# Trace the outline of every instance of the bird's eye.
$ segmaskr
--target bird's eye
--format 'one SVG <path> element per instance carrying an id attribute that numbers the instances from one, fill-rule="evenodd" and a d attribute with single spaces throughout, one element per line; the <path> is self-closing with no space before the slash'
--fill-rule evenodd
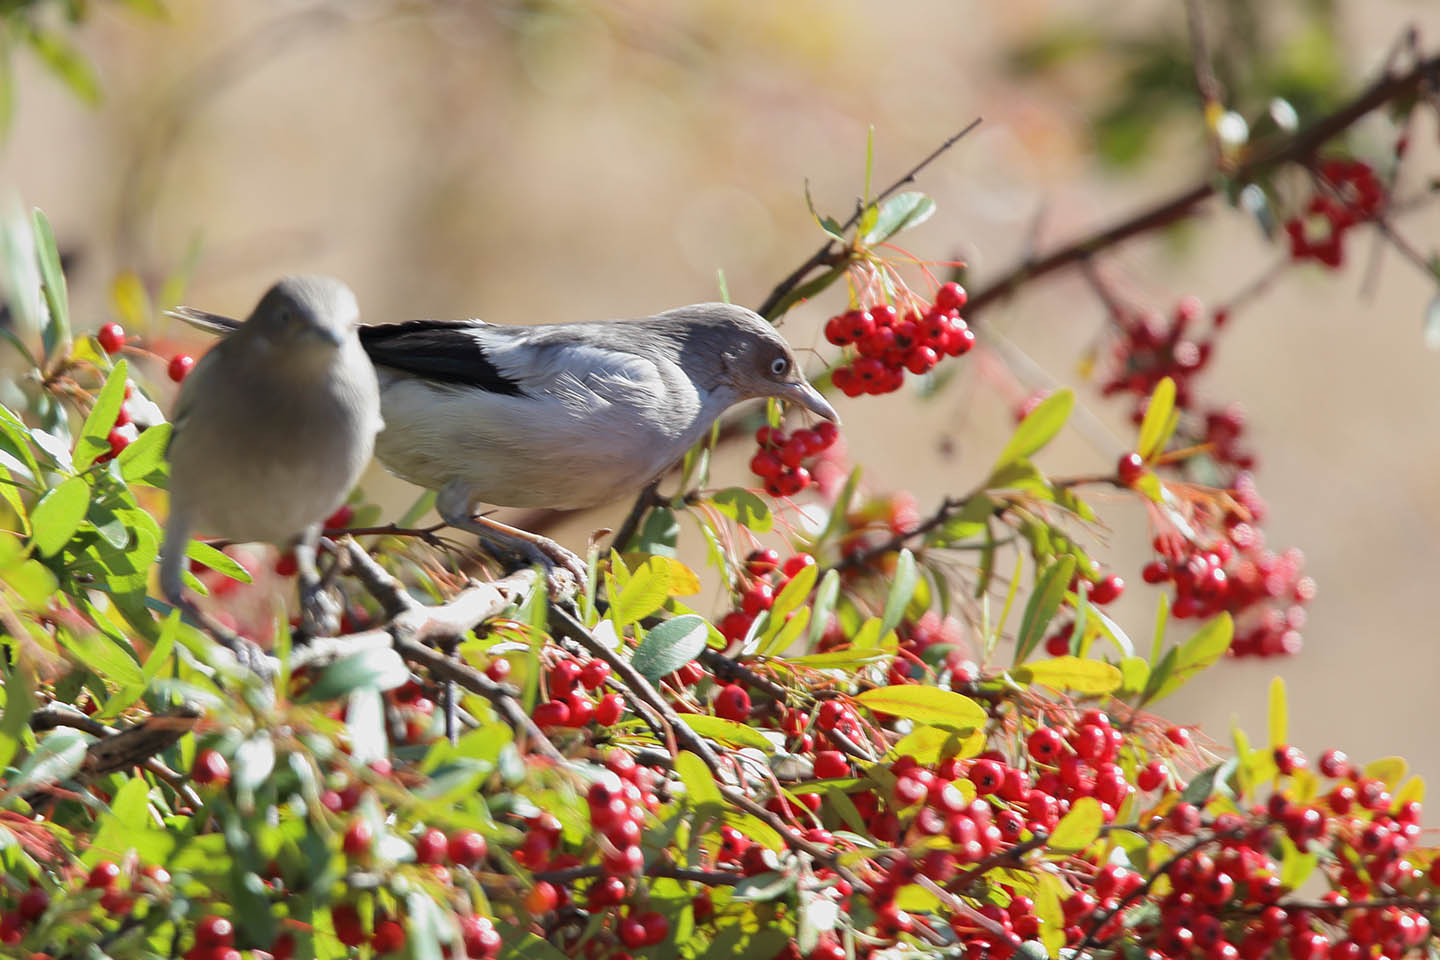
<path id="1" fill-rule="evenodd" d="M 780 376 L 785 374 L 789 368 L 789 360 L 784 356 L 775 358 L 771 363 L 770 370 L 773 376 Z"/>

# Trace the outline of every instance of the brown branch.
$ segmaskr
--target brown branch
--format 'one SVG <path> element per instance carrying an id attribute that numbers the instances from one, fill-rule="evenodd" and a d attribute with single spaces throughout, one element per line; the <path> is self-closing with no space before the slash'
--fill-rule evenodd
<path id="1" fill-rule="evenodd" d="M 970 295 L 966 308 L 966 319 L 1024 284 L 1080 262 L 1102 250 L 1112 247 L 1136 236 L 1187 218 L 1220 190 L 1223 182 L 1209 177 L 1122 220 L 1038 258 L 1028 260 Z M 1283 142 L 1257 152 L 1223 173 L 1229 182 L 1251 182 L 1279 166 L 1311 158 L 1320 148 L 1360 119 L 1388 102 L 1416 94 L 1423 83 L 1440 71 L 1440 54 L 1421 60 L 1401 75 L 1387 72 L 1343 106 Z"/>
<path id="2" fill-rule="evenodd" d="M 834 266 L 843 259 L 843 251 L 837 248 L 837 241 L 831 240 L 821 247 L 774 288 L 756 310 L 761 316 L 772 319 L 771 315 L 784 298 L 799 285 L 811 271 L 821 266 Z M 856 209 L 846 221 L 840 225 L 840 233 L 844 233 L 857 224 L 868 206 L 877 206 L 904 186 L 915 181 L 918 175 L 982 122 L 982 118 L 977 117 L 963 128 L 950 136 L 923 159 L 885 189 L 866 205 L 857 204 Z"/>

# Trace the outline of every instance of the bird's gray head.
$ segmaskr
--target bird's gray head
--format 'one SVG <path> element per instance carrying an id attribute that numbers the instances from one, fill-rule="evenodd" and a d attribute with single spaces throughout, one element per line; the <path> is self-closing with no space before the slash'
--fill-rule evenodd
<path id="1" fill-rule="evenodd" d="M 653 318 L 657 325 L 666 330 L 678 349 L 680 363 L 697 383 L 708 389 L 727 386 L 741 399 L 772 397 L 797 403 L 826 419 L 839 423 L 839 417 L 831 405 L 806 379 L 786 341 L 772 325 L 750 309 L 725 303 L 702 303 L 668 311 Z"/>
<path id="2" fill-rule="evenodd" d="M 358 305 L 354 294 L 346 284 L 331 277 L 319 275 L 291 275 L 278 280 L 264 295 L 242 328 L 267 341 L 270 345 L 291 351 L 332 350 L 343 345 L 353 332 L 359 317 Z"/>

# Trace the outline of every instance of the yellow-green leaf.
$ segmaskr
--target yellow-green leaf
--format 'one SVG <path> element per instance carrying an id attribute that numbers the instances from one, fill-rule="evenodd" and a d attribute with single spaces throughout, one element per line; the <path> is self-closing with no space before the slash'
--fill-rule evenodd
<path id="1" fill-rule="evenodd" d="M 1147 460 L 1162 450 L 1167 437 L 1166 428 L 1170 422 L 1176 395 L 1176 386 L 1172 378 L 1166 377 L 1156 387 L 1150 398 L 1138 435 L 1136 450 L 1141 457 Z"/>
<path id="2" fill-rule="evenodd" d="M 918 726 L 892 746 L 891 751 L 898 756 L 912 756 L 921 765 L 934 765 L 949 757 L 967 758 L 976 756 L 984 750 L 985 736 L 983 729 L 977 729 L 969 735 L 962 734 L 954 730 L 931 726 Z M 963 781 L 957 781 L 958 787 Z"/>
<path id="3" fill-rule="evenodd" d="M 1374 761 L 1366 766 L 1364 772 L 1366 777 L 1378 779 L 1384 782 L 1389 790 L 1393 791 L 1408 772 L 1408 763 L 1403 757 L 1391 756 Z"/>
<path id="4" fill-rule="evenodd" d="M 757 730 L 749 725 L 705 714 L 678 714 L 679 719 L 697 734 L 731 746 L 742 747 L 750 747 L 767 752 L 773 752 L 775 746 Z"/>
<path id="5" fill-rule="evenodd" d="M 1026 604 L 1017 641 L 1015 664 L 1023 663 L 1040 643 L 1049 624 L 1063 600 L 1075 571 L 1076 561 L 1074 555 L 1065 555 L 1060 557 L 1039 575 L 1035 588 Z"/>
<path id="6" fill-rule="evenodd" d="M 914 685 L 898 685 L 871 689 L 856 696 L 855 701 L 871 710 L 907 718 L 923 724 L 959 729 L 984 728 L 988 718 L 984 709 L 974 701 L 960 694 L 928 686 Z"/>
<path id="7" fill-rule="evenodd" d="M 70 477 L 45 494 L 31 513 L 34 545 L 42 556 L 50 556 L 56 553 L 67 543 L 83 521 L 89 505 L 90 488 L 85 478 Z"/>
<path id="8" fill-rule="evenodd" d="M 689 798 L 695 806 L 710 803 L 720 805 L 723 801 L 723 796 L 710 770 L 699 756 L 688 751 L 680 751 L 674 758 L 675 770 L 684 784 Z"/>
<path id="9" fill-rule="evenodd" d="M 1269 729 L 1269 744 L 1272 749 L 1288 743 L 1288 718 L 1285 683 L 1282 677 L 1276 676 L 1272 679 L 1269 689 L 1268 723 Z"/>
<path id="10" fill-rule="evenodd" d="M 613 604 L 611 613 L 617 628 L 621 629 L 654 613 L 660 609 L 671 594 L 672 574 L 667 558 L 651 556 L 631 572 L 630 581 L 623 586 L 618 597 Z"/>
<path id="11" fill-rule="evenodd" d="M 1016 678 L 1024 682 L 1043 684 L 1059 690 L 1067 690 L 1082 694 L 1105 694 L 1120 688 L 1123 682 L 1122 671 L 1108 663 L 1067 655 L 1023 665 L 1014 672 Z"/>
<path id="12" fill-rule="evenodd" d="M 1082 797 L 1073 804 L 1070 810 L 1059 822 L 1049 837 L 1047 847 L 1057 850 L 1073 852 L 1083 850 L 1099 836 L 1103 822 L 1103 815 L 1098 801 L 1092 797 Z"/>
<path id="13" fill-rule="evenodd" d="M 1017 428 L 996 462 L 996 468 L 1017 460 L 1029 457 L 1042 448 L 1058 433 L 1068 419 L 1074 404 L 1074 393 L 1068 389 L 1061 389 L 1047 397 L 1030 412 Z"/>

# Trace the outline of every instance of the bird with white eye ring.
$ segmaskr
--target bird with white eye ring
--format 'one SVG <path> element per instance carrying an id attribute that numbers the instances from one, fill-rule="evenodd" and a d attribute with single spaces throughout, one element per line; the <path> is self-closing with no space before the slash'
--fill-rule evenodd
<path id="1" fill-rule="evenodd" d="M 376 439 L 376 456 L 393 474 L 436 492 L 436 509 L 446 524 L 475 533 L 490 548 L 551 568 L 564 567 L 583 578 L 583 566 L 573 554 L 547 539 L 475 514 L 479 505 L 563 509 L 591 508 L 633 493 L 660 476 L 706 435 L 723 411 L 746 399 L 770 397 L 799 404 L 829 421 L 840 420 L 832 406 L 805 378 L 780 332 L 752 310 L 724 303 L 700 303 L 639 319 L 528 326 L 496 325 L 477 320 L 425 320 L 361 327 L 359 340 L 377 369 L 385 428 Z M 173 313 L 191 324 L 222 333 L 235 328 L 232 319 L 181 307 Z"/>

